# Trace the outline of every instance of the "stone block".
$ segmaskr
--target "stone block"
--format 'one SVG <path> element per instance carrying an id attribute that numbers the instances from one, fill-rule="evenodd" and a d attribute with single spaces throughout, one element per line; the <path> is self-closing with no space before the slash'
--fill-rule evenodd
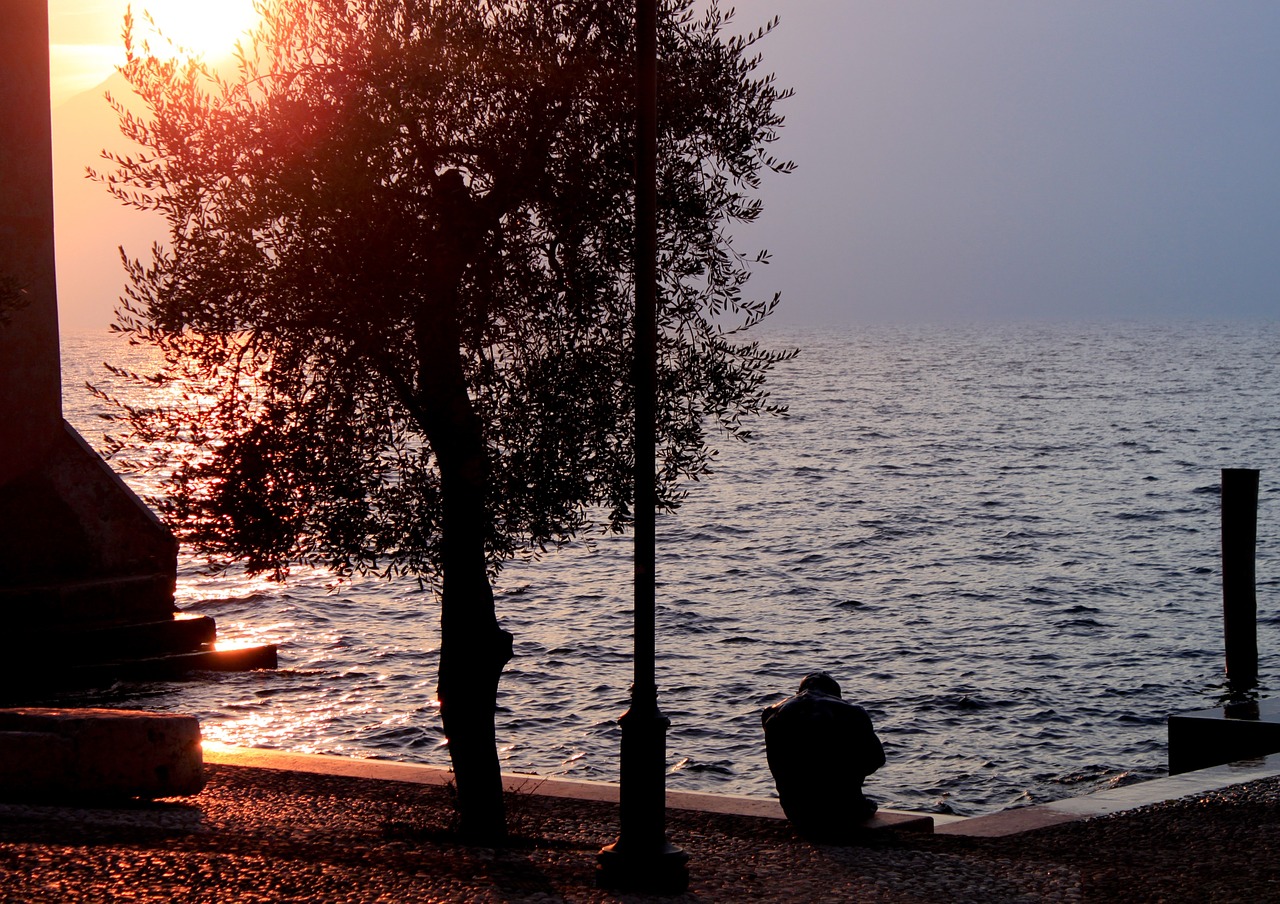
<path id="1" fill-rule="evenodd" d="M 24 708 L 0 710 L 0 793 L 5 799 L 78 801 L 183 796 L 197 794 L 205 786 L 198 720 L 191 716 L 117 710 Z"/>
<path id="2" fill-rule="evenodd" d="M 1171 715 L 1168 720 L 1169 756 L 1169 772 L 1173 775 L 1280 752 L 1280 700 L 1265 699 L 1257 701 L 1224 706 L 1183 714 Z"/>
<path id="3" fill-rule="evenodd" d="M 38 731 L 0 731 L 0 794 L 6 797 L 18 795 L 32 787 L 56 787 L 62 782 L 71 759 L 71 744 L 68 739 L 54 733 Z"/>

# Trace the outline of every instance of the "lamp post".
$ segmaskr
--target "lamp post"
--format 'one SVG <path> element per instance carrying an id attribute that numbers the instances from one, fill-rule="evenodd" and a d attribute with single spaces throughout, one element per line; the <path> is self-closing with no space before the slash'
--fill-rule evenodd
<path id="1" fill-rule="evenodd" d="M 669 722 L 658 707 L 656 677 L 656 483 L 657 245 L 656 187 L 657 167 L 657 0 L 637 0 L 636 135 L 637 167 L 634 274 L 635 300 L 633 384 L 635 390 L 634 673 L 629 710 L 618 720 L 621 727 L 619 839 L 599 852 L 601 884 L 666 891 L 681 891 L 688 885 L 687 855 L 667 841 L 665 830 L 665 737 Z"/>

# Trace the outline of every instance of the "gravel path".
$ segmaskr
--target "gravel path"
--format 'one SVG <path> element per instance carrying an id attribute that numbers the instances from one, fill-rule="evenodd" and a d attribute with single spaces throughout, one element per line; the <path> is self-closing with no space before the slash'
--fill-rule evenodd
<path id="1" fill-rule="evenodd" d="M 461 846 L 451 841 L 448 790 L 436 787 L 226 766 L 209 766 L 209 787 L 189 802 L 110 809 L 0 805 L 0 902 L 381 902 L 718 901 L 999 902 L 1012 901 L 1280 901 L 1280 779 L 1269 779 L 1207 795 L 997 840 L 887 832 L 856 847 L 813 846 L 796 838 L 784 822 L 672 810 L 667 823 L 671 840 L 691 855 L 691 890 L 675 899 L 611 893 L 594 887 L 595 852 L 618 834 L 615 806 L 521 794 L 508 798 L 515 843 L 505 850 Z"/>

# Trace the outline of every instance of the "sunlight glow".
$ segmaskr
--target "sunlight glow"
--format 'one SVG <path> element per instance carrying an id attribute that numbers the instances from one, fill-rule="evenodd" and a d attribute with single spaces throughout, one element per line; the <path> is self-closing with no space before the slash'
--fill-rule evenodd
<path id="1" fill-rule="evenodd" d="M 132 5 L 139 34 L 150 37 L 152 30 L 144 14 L 149 14 L 160 34 L 179 48 L 200 55 L 213 62 L 232 53 L 235 45 L 259 20 L 252 0 L 214 0 L 210 2 L 195 2 L 188 0 L 135 0 Z M 153 41 L 153 49 L 160 51 L 160 46 Z"/>
<path id="2" fill-rule="evenodd" d="M 96 88 L 125 62 L 121 31 L 126 10 L 131 8 L 135 19 L 135 41 L 149 44 L 153 53 L 167 55 L 190 53 L 216 67 L 229 61 L 236 44 L 260 21 L 253 0 L 63 0 L 50 0 L 51 99 L 55 107 L 83 92 Z"/>
<path id="3" fill-rule="evenodd" d="M 249 649 L 260 646 L 258 642 L 251 640 L 238 640 L 228 641 L 218 640 L 212 645 L 212 649 L 221 652 L 226 652 Z"/>

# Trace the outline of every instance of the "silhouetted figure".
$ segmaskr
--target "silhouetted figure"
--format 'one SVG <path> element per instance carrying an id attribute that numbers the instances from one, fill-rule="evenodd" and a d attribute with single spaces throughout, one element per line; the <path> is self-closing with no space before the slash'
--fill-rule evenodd
<path id="1" fill-rule="evenodd" d="M 886 763 L 883 748 L 864 709 L 841 699 L 839 684 L 827 673 L 819 671 L 804 676 L 797 694 L 764 710 L 762 717 L 768 761 L 785 814 L 799 833 L 814 841 L 839 841 L 876 812 L 877 805 L 861 793 L 865 778 Z"/>

